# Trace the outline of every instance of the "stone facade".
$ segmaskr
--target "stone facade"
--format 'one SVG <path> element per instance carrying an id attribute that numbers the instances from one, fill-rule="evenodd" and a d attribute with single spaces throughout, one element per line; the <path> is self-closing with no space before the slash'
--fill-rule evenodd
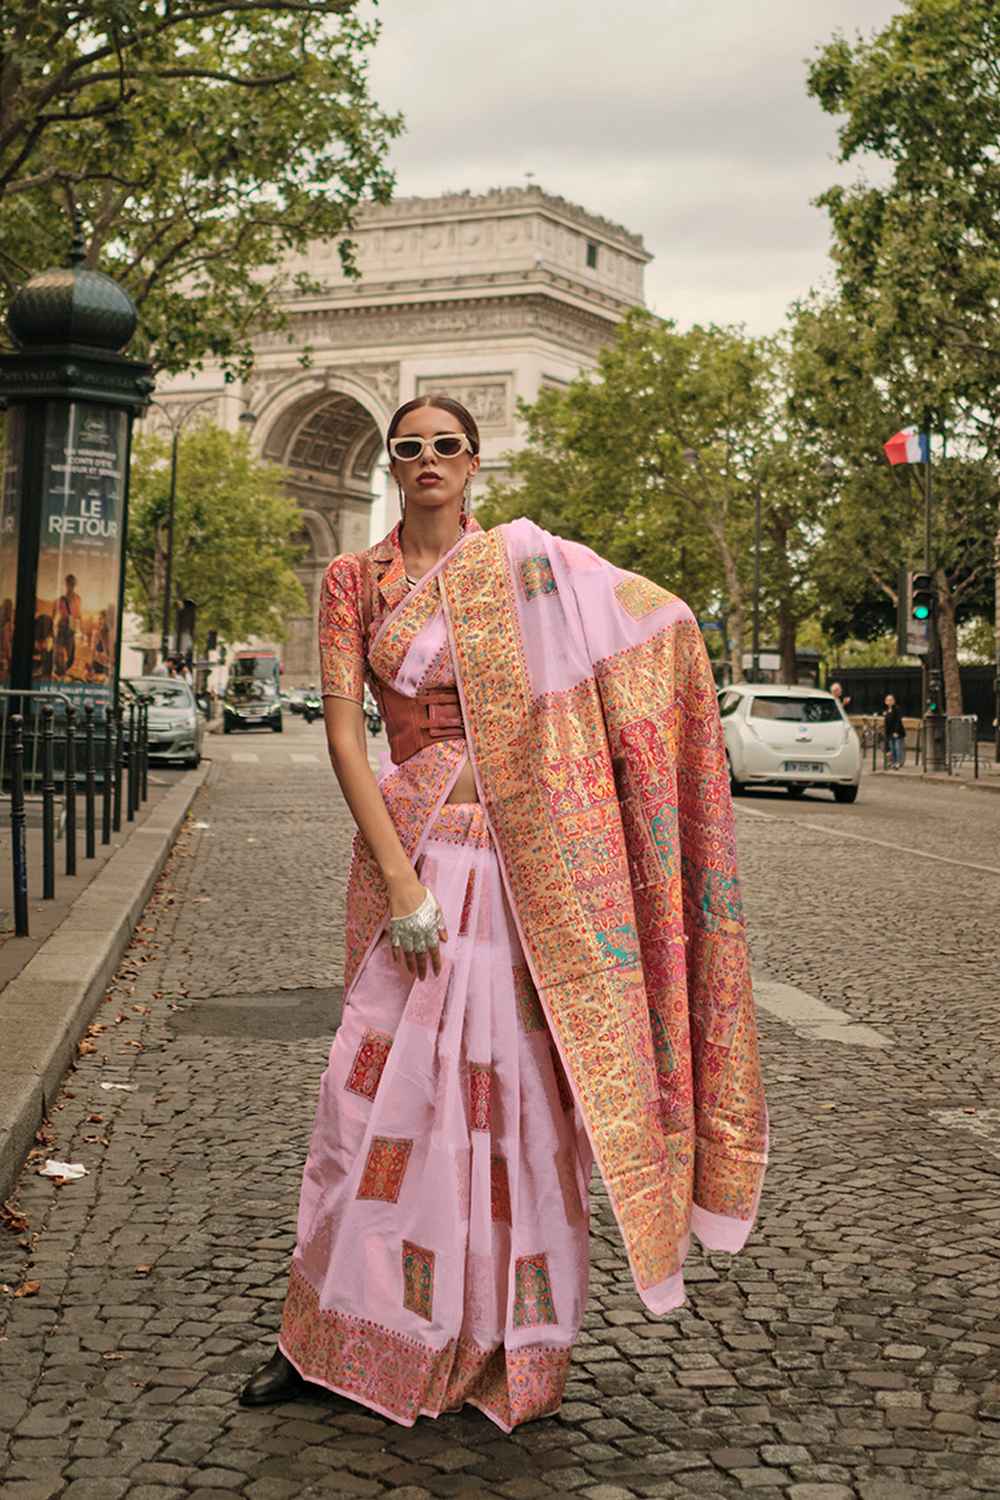
<path id="1" fill-rule="evenodd" d="M 366 547 L 398 514 L 387 480 L 381 436 L 395 406 L 415 395 L 442 389 L 468 404 L 481 426 L 483 442 L 480 489 L 522 439 L 515 413 L 518 399 L 533 401 L 542 387 L 563 385 L 591 366 L 628 308 L 643 302 L 643 271 L 650 258 L 639 236 L 533 186 L 481 194 L 458 193 L 432 199 L 412 198 L 367 208 L 353 233 L 359 280 L 344 275 L 335 243 L 319 243 L 287 264 L 288 275 L 304 274 L 322 290 L 296 296 L 290 307 L 293 335 L 261 335 L 254 374 L 242 388 L 223 387 L 217 371 L 169 383 L 157 395 L 164 402 L 190 403 L 218 392 L 218 403 L 205 402 L 206 416 L 233 428 L 246 405 L 256 416 L 253 442 L 261 454 L 287 467 L 291 491 L 300 503 L 308 555 L 299 572 L 310 604 L 306 615 L 290 622 L 283 650 L 288 683 L 317 680 L 314 619 L 319 582 L 330 556 Z"/>

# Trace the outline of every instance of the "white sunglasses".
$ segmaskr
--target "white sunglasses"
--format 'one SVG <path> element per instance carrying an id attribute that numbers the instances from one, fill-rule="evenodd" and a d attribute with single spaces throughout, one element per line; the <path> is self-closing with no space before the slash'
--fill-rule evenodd
<path id="1" fill-rule="evenodd" d="M 426 439 L 418 436 L 393 437 L 389 440 L 388 447 L 392 458 L 404 462 L 416 461 L 422 457 L 428 445 L 436 456 L 442 458 L 454 458 L 465 452 L 473 453 L 469 439 L 466 434 L 442 433 Z"/>

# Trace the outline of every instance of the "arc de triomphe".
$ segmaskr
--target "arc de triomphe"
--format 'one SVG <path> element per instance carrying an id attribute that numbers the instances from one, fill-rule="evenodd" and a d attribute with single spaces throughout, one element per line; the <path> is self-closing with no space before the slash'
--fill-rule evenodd
<path id="1" fill-rule="evenodd" d="M 649 258 L 640 236 L 534 186 L 403 200 L 366 209 L 353 232 L 361 280 L 344 278 L 334 244 L 318 243 L 288 267 L 324 284 L 323 294 L 298 297 L 290 308 L 292 334 L 261 336 L 255 345 L 255 372 L 243 387 L 224 387 L 219 370 L 165 383 L 157 393 L 163 403 L 187 405 L 219 391 L 218 408 L 205 404 L 206 417 L 233 428 L 244 408 L 222 392 L 242 395 L 255 415 L 254 448 L 288 470 L 288 485 L 301 507 L 306 557 L 298 570 L 308 600 L 308 614 L 290 621 L 282 651 L 288 684 L 319 679 L 314 620 L 322 571 L 336 553 L 363 549 L 390 527 L 398 513 L 388 485 L 381 436 L 395 406 L 417 394 L 441 389 L 463 401 L 475 414 L 484 439 L 480 484 L 503 468 L 503 456 L 522 441 L 515 414 L 516 399 L 534 400 L 543 386 L 564 384 L 593 363 L 627 309 L 643 302 L 643 273 Z M 308 347 L 309 367 L 300 358 Z"/>

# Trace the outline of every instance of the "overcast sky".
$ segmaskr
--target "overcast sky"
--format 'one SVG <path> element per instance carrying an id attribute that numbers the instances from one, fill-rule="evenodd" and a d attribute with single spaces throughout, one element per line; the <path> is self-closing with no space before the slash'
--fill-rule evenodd
<path id="1" fill-rule="evenodd" d="M 655 310 L 685 326 L 695 321 L 744 322 L 754 333 L 776 329 L 789 302 L 828 276 L 826 216 L 809 201 L 842 174 L 833 161 L 836 125 L 805 92 L 806 62 L 837 30 L 869 34 L 902 7 L 898 0 L 614 0 L 380 0 L 383 33 L 371 65 L 373 91 L 383 107 L 404 112 L 408 130 L 392 151 L 400 195 L 519 185 L 528 179 L 641 233 L 655 258 L 646 273 L 647 300 Z"/>

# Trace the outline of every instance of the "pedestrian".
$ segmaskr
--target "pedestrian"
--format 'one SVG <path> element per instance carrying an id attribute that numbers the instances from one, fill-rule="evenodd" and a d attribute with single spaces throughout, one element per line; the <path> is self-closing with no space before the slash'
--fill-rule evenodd
<path id="1" fill-rule="evenodd" d="M 842 685 L 839 681 L 835 681 L 830 684 L 830 693 L 837 701 L 845 713 L 845 715 L 852 698 L 843 696 L 843 689 Z"/>
<path id="2" fill-rule="evenodd" d="M 888 752 L 890 761 L 888 769 L 892 770 L 901 769 L 905 760 L 905 725 L 894 695 L 890 693 L 885 696 L 883 717 L 884 743 Z"/>
<path id="3" fill-rule="evenodd" d="M 521 519 L 485 533 L 469 512 L 469 482 L 479 467 L 480 434 L 470 412 L 448 396 L 422 396 L 401 406 L 388 425 L 387 446 L 403 520 L 368 552 L 334 558 L 323 579 L 319 621 L 324 708 L 331 761 L 358 828 L 348 888 L 343 1017 L 323 1076 L 300 1197 L 297 1236 L 277 1350 L 240 1394 L 246 1406 L 290 1400 L 312 1381 L 406 1425 L 472 1403 L 504 1431 L 559 1409 L 588 1291 L 588 1181 L 595 1153 L 642 1301 L 660 1315 L 684 1302 L 682 1267 L 692 1229 L 709 1250 L 739 1250 L 754 1224 L 768 1142 L 724 748 L 709 661 L 694 617 L 673 594 Z M 369 766 L 361 715 L 367 679 L 386 722 L 392 764 L 378 783 Z"/>

